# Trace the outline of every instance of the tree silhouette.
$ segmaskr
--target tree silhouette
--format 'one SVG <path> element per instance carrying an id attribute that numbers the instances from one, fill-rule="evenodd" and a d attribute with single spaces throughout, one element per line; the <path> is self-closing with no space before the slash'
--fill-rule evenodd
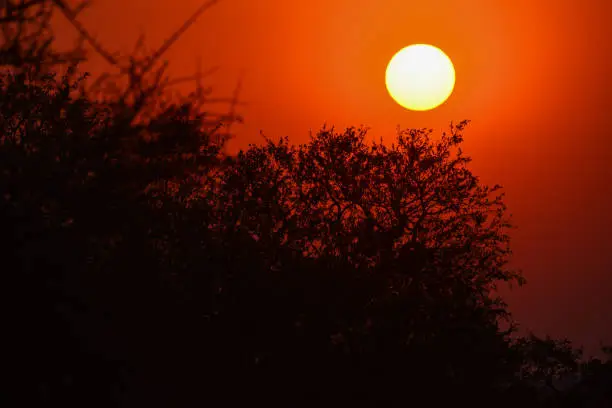
<path id="1" fill-rule="evenodd" d="M 487 387 L 492 392 L 511 377 L 515 368 L 506 358 L 511 340 L 498 324 L 508 316 L 504 304 L 494 294 L 495 285 L 502 281 L 523 283 L 519 274 L 507 268 L 509 226 L 499 189 L 486 187 L 466 168 L 469 161 L 458 149 L 466 123 L 460 123 L 436 142 L 427 130 L 401 131 L 396 144 L 365 143 L 365 130 L 349 129 L 340 133 L 324 128 L 307 145 L 291 146 L 286 139 L 252 147 L 237 156 L 234 163 L 209 181 L 181 215 L 194 213 L 188 224 L 193 236 L 205 236 L 208 247 L 192 250 L 189 260 L 202 259 L 192 254 L 203 253 L 218 269 L 219 276 L 197 276 L 198 266 L 185 267 L 186 288 L 209 288 L 204 314 L 211 317 L 211 337 L 219 336 L 218 345 L 210 347 L 228 370 L 236 366 L 254 370 L 248 382 L 259 385 L 258 377 L 282 384 L 287 394 L 307 399 L 306 391 L 314 389 L 327 397 L 357 388 L 373 401 L 397 400 L 411 382 L 413 392 L 443 387 L 470 395 L 474 389 Z M 198 279 L 208 280 L 205 286 L 193 284 Z M 180 240 L 175 251 L 185 250 Z M 390 373 L 404 372 L 398 377 Z"/>
<path id="2" fill-rule="evenodd" d="M 184 181 L 208 167 L 218 165 L 226 136 L 219 133 L 225 119 L 205 112 L 206 94 L 200 89 L 181 99 L 164 92 L 170 81 L 148 56 L 131 59 L 119 78 L 101 77 L 89 88 L 75 66 L 83 55 L 81 47 L 69 52 L 56 52 L 49 20 L 58 7 L 74 20 L 81 6 L 71 10 L 62 1 L 21 1 L 2 2 L 0 56 L 3 67 L 0 77 L 0 146 L 1 236 L 2 250 L 6 296 L 15 306 L 9 340 L 16 360 L 13 369 L 20 401 L 24 406 L 64 403 L 107 406 L 120 390 L 120 385 L 138 360 L 140 344 L 153 334 L 163 314 L 165 292 L 155 271 L 155 194 L 171 182 Z M 149 62 L 144 70 L 133 69 L 145 59 Z"/>

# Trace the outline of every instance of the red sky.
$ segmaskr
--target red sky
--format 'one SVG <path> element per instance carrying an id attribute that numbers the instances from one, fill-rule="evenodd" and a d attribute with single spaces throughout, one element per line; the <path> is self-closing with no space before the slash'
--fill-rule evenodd
<path id="1" fill-rule="evenodd" d="M 513 234 L 514 264 L 523 270 L 529 285 L 511 293 L 508 299 L 515 316 L 527 328 L 557 336 L 568 336 L 592 349 L 601 340 L 612 343 L 612 197 L 612 100 L 612 2 L 605 0 L 497 0 L 429 0 L 425 1 L 391 0 L 222 0 L 200 18 L 167 55 L 173 75 L 193 74 L 199 57 L 204 67 L 221 67 L 209 80 L 217 96 L 229 96 L 242 73 L 243 83 L 240 98 L 249 104 L 239 110 L 247 122 L 234 130 L 239 134 L 231 146 L 233 150 L 261 140 L 260 129 L 271 138 L 287 135 L 295 142 L 306 142 L 309 132 L 325 123 L 338 126 L 369 125 L 373 136 L 392 140 L 396 127 L 430 127 L 441 132 L 451 121 L 472 120 L 463 149 L 473 157 L 473 170 L 487 183 L 500 183 L 506 188 L 508 205 L 518 228 Z M 81 19 L 103 43 L 128 54 L 140 33 L 146 33 L 148 47 L 156 47 L 201 4 L 201 0 L 98 0 Z M 430 43 L 443 49 L 454 62 L 457 75 L 455 91 L 444 105 L 430 112 L 413 112 L 403 109 L 388 96 L 384 83 L 385 66 L 396 51 L 413 43 Z M 93 71 L 106 68 L 94 58 Z M 69 30 L 60 30 L 60 39 L 69 38 Z"/>

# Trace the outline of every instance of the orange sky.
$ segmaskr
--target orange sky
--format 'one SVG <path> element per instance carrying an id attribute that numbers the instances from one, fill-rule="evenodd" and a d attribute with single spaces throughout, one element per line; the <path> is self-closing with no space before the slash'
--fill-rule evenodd
<path id="1" fill-rule="evenodd" d="M 167 55 L 174 75 L 193 74 L 199 57 L 205 67 L 220 66 L 209 82 L 218 96 L 229 96 L 243 72 L 242 100 L 250 104 L 240 110 L 247 123 L 234 129 L 239 136 L 230 146 L 235 149 L 260 140 L 259 130 L 272 137 L 287 135 L 295 142 L 306 141 L 309 131 L 327 123 L 340 127 L 363 124 L 372 128 L 371 135 L 391 139 L 397 127 L 431 127 L 439 131 L 451 121 L 473 120 L 466 134 L 464 150 L 474 158 L 473 169 L 485 182 L 505 185 L 508 205 L 519 228 L 514 234 L 515 263 L 529 280 L 528 286 L 511 294 L 509 299 L 518 321 L 540 333 L 569 336 L 591 348 L 601 339 L 612 343 L 612 226 L 612 164 L 612 96 L 612 2 L 608 0 L 416 0 L 223 0 L 200 18 Z M 443 49 L 454 62 L 457 75 L 455 91 L 444 105 L 430 112 L 410 112 L 395 104 L 385 90 L 384 79 L 386 64 L 396 51 L 412 43 L 430 43 Z M 128 53 L 141 31 L 146 33 L 149 47 L 157 46 L 199 6 L 200 0 L 97 0 L 81 19 L 102 42 Z M 59 33 L 68 39 L 68 29 Z"/>

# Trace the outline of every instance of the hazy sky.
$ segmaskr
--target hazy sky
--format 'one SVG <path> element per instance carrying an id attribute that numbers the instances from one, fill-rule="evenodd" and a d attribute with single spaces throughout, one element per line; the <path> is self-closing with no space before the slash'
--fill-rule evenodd
<path id="1" fill-rule="evenodd" d="M 530 284 L 508 297 L 516 318 L 527 328 L 557 336 L 563 335 L 594 348 L 600 339 L 612 343 L 612 166 L 612 2 L 608 0 L 433 0 L 421 1 L 395 0 L 223 0 L 200 18 L 168 54 L 172 72 L 179 76 L 194 72 L 199 57 L 205 67 L 221 67 L 209 80 L 217 96 L 230 96 L 241 74 L 244 81 L 240 98 L 250 104 L 240 109 L 247 123 L 234 129 L 239 134 L 231 149 L 261 141 L 260 130 L 270 137 L 289 135 L 294 142 L 306 142 L 310 129 L 316 130 L 324 123 L 341 127 L 364 124 L 371 128 L 371 135 L 391 140 L 397 127 L 431 127 L 440 132 L 451 121 L 472 120 L 463 149 L 474 158 L 473 169 L 486 183 L 500 183 L 506 188 L 507 202 L 518 228 L 513 234 L 514 264 L 522 269 Z M 455 92 L 444 105 L 430 112 L 413 112 L 403 109 L 388 96 L 384 83 L 385 66 L 396 51 L 413 43 L 430 43 L 443 49 L 454 62 L 457 75 Z M 202 3 L 197 0 L 166 1 L 154 0 L 98 0 L 81 20 L 105 43 L 118 51 L 129 52 L 141 32 L 146 33 L 148 47 L 156 47 Z M 68 39 L 69 29 L 61 30 L 60 39 Z M 93 69 L 105 68 L 94 60 Z"/>

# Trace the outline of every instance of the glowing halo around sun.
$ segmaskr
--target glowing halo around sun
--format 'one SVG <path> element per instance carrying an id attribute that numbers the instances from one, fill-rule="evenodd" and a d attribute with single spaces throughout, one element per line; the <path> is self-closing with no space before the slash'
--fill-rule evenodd
<path id="1" fill-rule="evenodd" d="M 386 71 L 385 80 L 387 89 L 392 98 L 400 105 L 407 109 L 417 111 L 424 111 L 433 109 L 445 102 L 452 93 L 455 83 L 455 70 L 451 60 L 442 50 L 431 45 L 423 44 L 413 44 L 402 49 L 394 55 L 388 64 Z"/>

